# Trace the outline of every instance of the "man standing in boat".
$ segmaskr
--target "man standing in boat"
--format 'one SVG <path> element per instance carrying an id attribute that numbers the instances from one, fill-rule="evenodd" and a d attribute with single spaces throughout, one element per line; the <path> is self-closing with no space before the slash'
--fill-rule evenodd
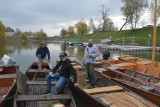
<path id="1" fill-rule="evenodd" d="M 88 40 L 88 45 L 85 49 L 84 60 L 86 67 L 87 74 L 87 78 L 91 84 L 92 87 L 96 86 L 95 85 L 95 79 L 96 81 L 95 74 L 95 69 L 94 64 L 96 60 L 96 56 L 97 58 L 99 55 L 98 49 L 97 46 L 93 45 L 93 40 L 91 39 Z"/>
<path id="2" fill-rule="evenodd" d="M 52 69 L 52 66 L 50 62 L 50 52 L 48 48 L 45 44 L 45 42 L 41 42 L 40 47 L 37 49 L 36 54 L 36 55 L 38 59 L 38 69 L 41 69 L 41 65 L 43 62 L 43 61 L 48 63 L 50 69 Z"/>
<path id="3" fill-rule="evenodd" d="M 61 59 L 53 69 L 53 72 L 49 72 L 49 75 L 47 77 L 47 90 L 45 94 L 47 94 L 51 92 L 51 80 L 54 79 L 58 79 L 58 81 L 55 86 L 55 89 L 57 95 L 61 90 L 68 82 L 71 75 L 73 75 L 74 79 L 75 86 L 79 85 L 75 82 L 77 82 L 77 74 L 71 63 L 71 62 L 68 58 L 67 53 L 60 53 L 59 55 L 60 59 Z M 58 69 L 59 69 L 59 72 L 55 73 Z"/>

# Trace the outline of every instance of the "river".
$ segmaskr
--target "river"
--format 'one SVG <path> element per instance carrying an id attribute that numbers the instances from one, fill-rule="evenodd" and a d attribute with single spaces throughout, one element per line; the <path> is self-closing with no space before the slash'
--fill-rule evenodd
<path id="1" fill-rule="evenodd" d="M 27 69 L 31 64 L 32 62 L 37 61 L 37 59 L 35 55 L 35 53 L 39 45 L 40 44 L 30 43 L 13 43 L 11 44 L 0 44 L 0 59 L 5 54 L 9 56 L 16 61 L 16 64 L 20 66 L 20 68 L 21 72 L 25 73 Z M 64 51 L 68 53 L 69 57 L 71 60 L 75 60 L 81 63 L 83 61 L 84 51 L 84 47 L 80 46 L 71 47 L 65 46 L 61 44 L 50 43 L 46 45 L 49 48 L 51 56 L 51 62 L 53 66 L 56 64 L 56 60 L 59 60 L 59 56 L 58 58 L 60 52 L 64 52 Z M 151 52 L 143 53 L 144 52 L 136 53 L 125 53 L 117 51 L 111 51 L 111 58 L 117 58 L 117 56 L 128 55 L 138 56 L 141 57 L 151 59 Z M 77 106 L 80 107 L 85 107 L 85 104 L 79 100 L 76 100 Z M 156 58 L 154 58 L 158 61 L 160 61 L 160 53 L 156 53 Z M 105 50 L 101 50 L 102 53 Z M 74 98 L 77 99 L 77 98 L 78 97 Z"/>

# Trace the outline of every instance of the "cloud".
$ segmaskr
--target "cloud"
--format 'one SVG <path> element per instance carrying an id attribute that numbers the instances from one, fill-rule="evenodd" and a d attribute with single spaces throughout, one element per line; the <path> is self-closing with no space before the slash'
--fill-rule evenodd
<path id="1" fill-rule="evenodd" d="M 121 13 L 120 8 L 122 5 L 121 0 L 5 0 L 1 0 L 0 7 L 0 19 L 6 26 L 10 26 L 14 28 L 19 28 L 23 31 L 36 31 L 42 29 L 49 35 L 52 36 L 58 34 L 61 28 L 64 27 L 68 27 L 69 25 L 73 25 L 78 21 L 83 18 L 87 21 L 91 18 L 96 18 L 98 15 L 98 9 L 101 4 L 106 4 L 109 9 L 109 15 L 113 17 L 117 17 L 121 16 Z"/>

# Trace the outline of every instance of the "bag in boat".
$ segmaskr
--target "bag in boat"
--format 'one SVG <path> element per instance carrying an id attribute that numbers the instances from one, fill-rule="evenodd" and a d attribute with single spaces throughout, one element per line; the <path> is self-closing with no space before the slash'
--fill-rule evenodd
<path id="1" fill-rule="evenodd" d="M 6 55 L 4 55 L 0 61 L 0 66 L 14 66 L 16 62 L 8 56 Z"/>

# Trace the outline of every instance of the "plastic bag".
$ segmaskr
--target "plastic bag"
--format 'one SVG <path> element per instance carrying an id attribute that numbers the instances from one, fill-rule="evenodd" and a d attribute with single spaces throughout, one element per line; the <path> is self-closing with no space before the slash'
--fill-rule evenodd
<path id="1" fill-rule="evenodd" d="M 16 62 L 8 56 L 6 55 L 4 55 L 0 61 L 0 66 L 14 66 Z"/>

